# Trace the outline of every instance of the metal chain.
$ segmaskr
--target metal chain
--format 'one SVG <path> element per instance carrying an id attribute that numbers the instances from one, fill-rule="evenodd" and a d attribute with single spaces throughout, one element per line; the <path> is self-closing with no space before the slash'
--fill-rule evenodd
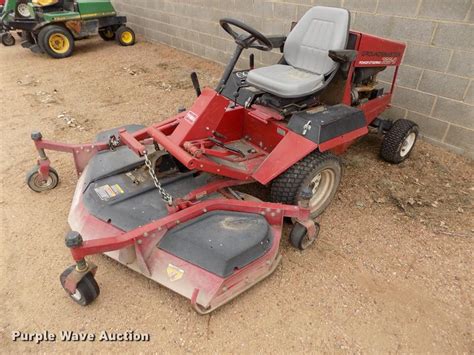
<path id="1" fill-rule="evenodd" d="M 144 152 L 145 164 L 148 169 L 149 174 L 151 177 L 153 181 L 155 186 L 158 190 L 161 196 L 162 200 L 170 206 L 173 204 L 173 197 L 167 192 L 165 190 L 162 186 L 155 173 L 152 162 L 150 160 L 146 152 Z"/>

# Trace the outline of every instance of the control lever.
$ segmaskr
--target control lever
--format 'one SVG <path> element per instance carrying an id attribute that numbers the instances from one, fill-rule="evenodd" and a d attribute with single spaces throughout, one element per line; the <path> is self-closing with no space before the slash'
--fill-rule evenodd
<path id="1" fill-rule="evenodd" d="M 236 148 L 226 146 L 224 143 L 213 137 L 209 137 L 208 139 L 214 143 L 218 146 L 219 146 L 237 154 L 244 158 L 245 158 L 245 154 L 240 150 Z"/>
<path id="2" fill-rule="evenodd" d="M 255 57 L 253 53 L 251 53 L 249 57 L 249 64 L 250 70 L 253 70 L 255 66 L 255 59 L 254 59 Z"/>
<path id="3" fill-rule="evenodd" d="M 201 94 L 201 90 L 199 80 L 197 75 L 196 72 L 192 72 L 191 74 L 191 78 L 193 86 L 195 90 L 197 96 L 198 98 Z"/>

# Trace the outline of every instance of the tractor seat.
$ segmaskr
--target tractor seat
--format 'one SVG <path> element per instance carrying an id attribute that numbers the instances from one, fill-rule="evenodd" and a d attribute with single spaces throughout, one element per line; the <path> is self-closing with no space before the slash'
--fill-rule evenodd
<path id="1" fill-rule="evenodd" d="M 247 78 L 247 83 L 259 89 L 283 98 L 296 98 L 310 95 L 324 88 L 328 83 L 327 79 L 339 66 L 328 56 L 329 50 L 340 50 L 346 48 L 349 35 L 350 13 L 345 9 L 329 7 L 317 6 L 309 10 L 305 14 L 287 37 L 284 47 L 284 58 L 287 65 L 279 64 L 255 69 L 250 71 Z"/>

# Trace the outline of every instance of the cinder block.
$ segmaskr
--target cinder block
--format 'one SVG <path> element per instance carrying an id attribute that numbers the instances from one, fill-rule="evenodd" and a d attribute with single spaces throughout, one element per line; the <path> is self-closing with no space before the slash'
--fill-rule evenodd
<path id="1" fill-rule="evenodd" d="M 474 129 L 474 106 L 466 104 L 461 102 L 443 98 L 439 96 L 432 116 L 444 121 L 448 122 L 471 129 Z"/>
<path id="2" fill-rule="evenodd" d="M 464 148 L 468 153 L 472 154 L 474 150 L 474 130 L 464 128 L 459 126 L 451 125 L 448 130 L 445 140 L 445 142 L 454 146 Z"/>
<path id="3" fill-rule="evenodd" d="M 414 112 L 408 111 L 407 115 L 407 119 L 411 120 L 419 125 L 420 129 L 420 134 L 425 137 L 429 137 L 436 140 L 441 141 L 443 138 L 449 125 L 449 123 L 438 120 L 434 118 L 419 114 Z"/>
<path id="4" fill-rule="evenodd" d="M 425 20 L 411 19 L 382 15 L 374 15 L 362 13 L 358 13 L 353 24 L 353 28 L 361 31 L 399 40 L 404 40 L 428 43 L 430 42 L 435 25 L 434 22 Z"/>
<path id="5" fill-rule="evenodd" d="M 438 46 L 442 46 L 450 48 L 459 48 L 465 50 L 474 50 L 474 26 L 467 24 L 446 23 L 442 22 L 444 23 L 439 23 L 433 40 L 433 44 Z"/>
<path id="6" fill-rule="evenodd" d="M 470 85 L 465 97 L 464 102 L 468 104 L 474 105 L 474 81 L 471 81 Z"/>
<path id="7" fill-rule="evenodd" d="M 379 0 L 379 4 L 377 9 L 377 13 L 388 15 L 395 15 L 411 17 L 415 17 L 417 8 L 421 0 Z"/>
<path id="8" fill-rule="evenodd" d="M 342 5 L 342 0 L 313 0 L 314 7 L 315 6 L 324 6 L 337 7 L 341 7 Z"/>
<path id="9" fill-rule="evenodd" d="M 403 62 L 406 64 L 417 67 L 429 69 L 433 70 L 444 71 L 447 66 L 450 59 L 451 54 L 451 50 L 442 48 L 438 48 L 431 46 L 420 45 L 412 43 L 409 43 L 406 50 Z"/>
<path id="10" fill-rule="evenodd" d="M 411 111 L 414 111 L 422 114 L 429 115 L 433 106 L 435 96 L 421 92 L 406 88 L 398 87 L 395 91 L 393 103 L 398 106 L 403 107 Z"/>
<path id="11" fill-rule="evenodd" d="M 376 12 L 375 11 L 377 4 L 377 0 L 344 0 L 343 6 L 351 11 Z"/>
<path id="12" fill-rule="evenodd" d="M 474 52 L 466 51 L 455 51 L 453 55 L 448 68 L 448 72 L 454 74 L 461 76 L 467 77 L 474 78 Z"/>
<path id="13" fill-rule="evenodd" d="M 428 70 L 424 70 L 418 89 L 422 91 L 441 96 L 458 100 L 462 100 L 467 87 L 469 84 L 469 80 L 455 76 Z"/>
<path id="14" fill-rule="evenodd" d="M 419 17 L 424 17 L 433 19 L 456 20 L 464 20 L 471 6 L 472 0 L 448 0 L 450 1 L 442 0 L 423 0 L 418 14 Z"/>
<path id="15" fill-rule="evenodd" d="M 273 12 L 275 18 L 284 19 L 282 20 L 292 21 L 296 20 L 296 11 L 297 7 L 293 4 L 279 3 L 274 3 L 274 7 Z"/>
<path id="16" fill-rule="evenodd" d="M 401 65 L 398 72 L 396 84 L 397 85 L 414 89 L 416 89 L 421 75 L 423 71 L 423 69 L 415 67 L 405 65 Z M 379 78 L 384 81 L 390 83 L 392 82 L 394 73 L 394 67 L 387 67 L 384 71 L 379 74 Z"/>
<path id="17" fill-rule="evenodd" d="M 402 118 L 406 118 L 407 110 L 404 108 L 396 106 L 391 106 L 390 108 L 384 111 L 381 115 L 383 118 L 388 119 L 392 121 L 395 121 Z"/>

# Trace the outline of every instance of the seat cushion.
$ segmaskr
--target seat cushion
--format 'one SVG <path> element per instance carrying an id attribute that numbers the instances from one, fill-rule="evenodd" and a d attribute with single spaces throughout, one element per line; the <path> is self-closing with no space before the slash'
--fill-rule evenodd
<path id="1" fill-rule="evenodd" d="M 316 6 L 308 10 L 288 36 L 285 42 L 284 51 L 284 56 L 287 63 L 293 67 L 313 73 L 327 75 L 336 68 L 336 64 L 328 55 L 328 50 L 336 50 L 345 49 L 349 34 L 349 30 L 350 14 L 346 9 L 320 6 Z"/>
<path id="2" fill-rule="evenodd" d="M 283 98 L 296 98 L 312 94 L 322 87 L 324 82 L 324 76 L 322 75 L 310 73 L 287 65 L 279 64 L 252 70 L 248 73 L 247 81 L 249 84 L 267 92 Z"/>

